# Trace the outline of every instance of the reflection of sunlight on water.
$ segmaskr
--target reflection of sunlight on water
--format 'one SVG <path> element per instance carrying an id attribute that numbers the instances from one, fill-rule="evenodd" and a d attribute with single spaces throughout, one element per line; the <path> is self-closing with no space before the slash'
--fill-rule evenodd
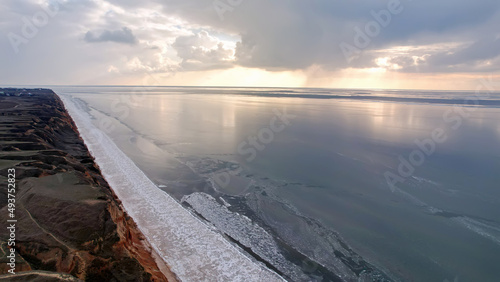
<path id="1" fill-rule="evenodd" d="M 155 126 L 155 134 L 164 136 L 168 135 L 173 137 L 176 136 L 176 132 L 182 128 L 178 121 L 179 117 L 184 109 L 181 104 L 181 100 L 174 96 L 152 95 L 147 95 L 143 105 L 150 105 L 145 107 L 145 111 L 141 115 L 147 112 L 147 119 L 142 118 L 143 122 L 148 122 L 147 128 Z M 162 122 L 160 126 L 156 126 L 156 122 Z"/>
<path id="2" fill-rule="evenodd" d="M 376 132 L 391 131 L 394 127 L 394 123 L 395 105 L 393 104 L 372 102 L 368 103 L 364 103 L 368 110 L 371 115 L 372 127 L 373 131 Z"/>
<path id="3" fill-rule="evenodd" d="M 192 114 L 196 115 L 199 123 L 208 122 L 213 126 L 227 128 L 234 128 L 236 125 L 236 111 L 234 102 L 232 97 L 219 96 L 215 100 L 209 97 L 196 96 L 196 100 L 200 101 L 190 101 L 186 103 L 185 107 L 193 110 Z"/>
<path id="4" fill-rule="evenodd" d="M 168 97 L 162 96 L 159 102 L 159 106 L 160 110 L 162 113 L 166 111 L 167 107 L 167 103 L 166 98 Z"/>
<path id="5" fill-rule="evenodd" d="M 223 126 L 226 127 L 234 128 L 236 124 L 236 112 L 234 103 L 229 103 L 227 104 L 231 106 L 225 107 L 221 113 L 222 114 L 221 117 Z"/>
<path id="6" fill-rule="evenodd" d="M 454 106 L 419 103 L 403 103 L 346 99 L 326 99 L 270 97 L 225 94 L 227 90 L 205 90 L 216 93 L 208 94 L 201 90 L 188 88 L 185 94 L 145 95 L 142 104 L 130 106 L 130 117 L 123 121 L 137 132 L 130 150 L 131 154 L 153 175 L 177 195 L 195 192 L 201 175 L 227 167 L 218 164 L 240 159 L 235 148 L 269 124 L 274 108 L 298 117 L 277 137 L 276 142 L 258 154 L 255 162 L 248 164 L 253 174 L 244 173 L 233 178 L 236 188 L 228 186 L 225 192 L 236 195 L 243 181 L 258 181 L 249 193 L 258 215 L 271 224 L 295 247 L 325 256 L 325 260 L 336 256 L 325 253 L 324 237 L 318 239 L 310 225 L 297 220 L 294 214 L 303 213 L 342 233 L 361 254 L 376 261 L 382 258 L 391 270 L 403 269 L 419 278 L 422 270 L 437 273 L 442 268 L 429 270 L 427 260 L 420 259 L 419 255 L 429 255 L 432 265 L 449 263 L 450 267 L 441 267 L 449 271 L 466 266 L 471 273 L 481 275 L 488 266 L 479 263 L 468 266 L 467 256 L 480 252 L 497 262 L 498 254 L 488 248 L 483 237 L 470 241 L 470 249 L 464 249 L 463 261 L 456 255 L 455 246 L 463 243 L 462 236 L 469 238 L 472 229 L 497 236 L 498 230 L 468 221 L 469 229 L 443 223 L 444 217 L 429 217 L 433 207 L 465 213 L 470 210 L 479 213 L 486 211 L 486 218 L 492 217 L 490 210 L 496 212 L 498 178 L 494 175 L 484 181 L 472 172 L 483 170 L 483 166 L 464 174 L 459 166 L 481 165 L 479 157 L 468 152 L 499 153 L 497 145 L 500 139 L 499 108 L 480 108 L 463 121 L 464 125 L 454 132 L 443 118 L 443 114 Z M 383 172 L 398 161 L 397 155 L 402 154 L 406 159 L 411 151 L 418 148 L 413 140 L 430 138 L 433 130 L 440 127 L 447 131 L 450 140 L 436 148 L 437 154 L 427 159 L 425 165 L 396 193 L 389 194 L 379 188 Z M 116 94 L 85 96 L 91 105 L 108 113 L 119 116 L 122 112 L 114 113 L 110 106 Z M 488 158 L 483 171 L 493 171 L 499 160 Z M 416 255 L 414 237 L 429 248 Z M 375 96 L 398 96 L 400 92 L 380 91 Z M 279 89 L 259 89 L 259 91 L 281 93 Z M 239 89 L 244 95 L 258 90 Z M 413 97 L 413 93 L 404 92 L 400 94 Z M 442 237 L 452 238 L 443 243 Z"/>
<path id="7" fill-rule="evenodd" d="M 413 105 L 406 105 L 394 103 L 378 102 L 364 102 L 350 102 L 354 105 L 353 109 L 363 114 L 357 121 L 348 120 L 349 122 L 357 124 L 352 124 L 353 127 L 360 126 L 366 129 L 365 134 L 370 135 L 371 138 L 393 142 L 396 141 L 404 141 L 411 137 L 410 135 L 418 134 L 418 129 L 424 129 L 430 126 L 422 119 L 418 109 Z M 352 114 L 352 112 L 347 112 L 347 114 Z"/>
<path id="8" fill-rule="evenodd" d="M 223 120 L 223 126 L 225 127 L 229 127 L 234 128 L 236 123 L 235 116 L 235 111 L 234 107 L 232 107 L 224 110 L 222 118 Z"/>

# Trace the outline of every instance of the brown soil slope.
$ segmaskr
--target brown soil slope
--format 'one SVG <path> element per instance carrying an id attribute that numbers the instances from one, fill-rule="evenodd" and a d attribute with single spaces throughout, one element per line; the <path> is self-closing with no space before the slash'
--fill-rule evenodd
<path id="1" fill-rule="evenodd" d="M 103 177 L 79 135 L 77 129 L 58 96 L 51 91 L 42 89 L 34 90 L 0 89 L 0 222 L 6 223 L 9 215 L 7 204 L 7 181 L 8 169 L 14 168 L 16 172 L 16 248 L 17 254 L 16 272 L 32 281 L 72 281 L 68 274 L 75 278 L 87 281 L 168 281 L 163 273 L 169 271 L 161 264 L 162 273 L 154 259 L 149 246 L 131 218 L 124 213 L 118 200 Z M 14 278 L 8 271 L 7 260 L 9 231 L 5 228 L 0 228 L 0 280 Z M 171 272 L 165 274 L 172 278 Z"/>

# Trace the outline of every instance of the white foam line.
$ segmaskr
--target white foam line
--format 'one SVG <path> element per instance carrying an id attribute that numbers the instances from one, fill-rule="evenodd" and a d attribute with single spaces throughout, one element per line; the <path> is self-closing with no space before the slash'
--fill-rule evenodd
<path id="1" fill-rule="evenodd" d="M 498 236 L 500 231 L 500 229 L 494 226 L 491 226 L 470 218 L 468 217 L 461 217 L 459 218 L 453 218 L 454 222 L 458 222 L 467 228 L 480 235 L 494 242 L 499 245 L 500 245 L 500 240 Z"/>
<path id="2" fill-rule="evenodd" d="M 185 209 L 169 195 L 157 188 L 137 166 L 124 154 L 108 136 L 92 124 L 90 114 L 81 109 L 71 97 L 64 95 L 60 95 L 68 111 L 77 125 L 81 135 L 100 168 L 104 176 L 122 203 L 125 210 L 134 220 L 141 231 L 155 250 L 165 261 L 181 281 L 285 281 L 280 276 L 268 269 L 262 264 L 252 260 L 246 256 L 224 238 Z"/>

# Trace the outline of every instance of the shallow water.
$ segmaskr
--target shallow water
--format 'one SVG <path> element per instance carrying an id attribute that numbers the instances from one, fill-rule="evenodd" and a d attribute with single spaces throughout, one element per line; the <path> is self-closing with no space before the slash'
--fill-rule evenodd
<path id="1" fill-rule="evenodd" d="M 53 87 L 58 94 L 67 94 L 86 103 L 88 112 L 95 118 L 94 123 L 109 135 L 118 146 L 154 183 L 218 229 L 250 254 L 289 280 L 354 280 L 360 275 L 368 280 L 439 281 L 496 281 L 499 276 L 495 271 L 500 254 L 500 94 L 483 92 L 480 101 L 475 102 L 474 93 L 454 92 L 358 90 L 147 87 Z M 411 155 L 414 161 L 413 172 L 403 175 L 398 172 L 398 166 L 410 160 Z M 393 187 L 386 182 L 387 172 L 401 180 Z M 438 132 L 441 142 L 430 141 Z"/>

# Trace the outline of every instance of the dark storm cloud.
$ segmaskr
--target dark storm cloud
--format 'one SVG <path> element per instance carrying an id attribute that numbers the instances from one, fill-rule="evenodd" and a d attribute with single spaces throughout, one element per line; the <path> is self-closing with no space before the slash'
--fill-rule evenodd
<path id="1" fill-rule="evenodd" d="M 460 72 L 481 72 L 500 71 L 499 41 L 500 35 L 500 1 L 496 0 L 413 0 L 400 0 L 401 13 L 391 15 L 389 23 L 375 36 L 369 36 L 369 43 L 347 60 L 340 47 L 341 42 L 355 46 L 356 27 L 362 30 L 375 19 L 374 14 L 387 9 L 392 0 L 215 0 L 147 0 L 143 1 L 123 0 L 1 0 L 0 5 L 0 63 L 0 77 L 5 81 L 30 80 L 56 82 L 63 77 L 70 81 L 104 72 L 110 67 L 125 72 L 130 68 L 138 71 L 174 68 L 183 71 L 219 69 L 240 66 L 266 69 L 271 71 L 306 69 L 312 66 L 328 71 L 377 67 L 378 58 L 397 66 L 392 71 L 437 73 Z M 34 35 L 24 36 L 27 24 L 33 26 L 33 16 L 57 6 L 59 10 L 54 16 L 50 16 L 46 25 L 36 27 L 37 31 Z M 112 42 L 122 44 L 82 44 L 82 37 L 87 43 Z M 402 46 L 408 48 L 407 53 L 392 51 Z M 222 3 L 224 10 L 214 8 L 214 3 Z M 56 66 L 48 71 L 43 66 L 49 63 Z M 13 43 L 10 36 L 16 34 L 17 41 Z"/>
<path id="2" fill-rule="evenodd" d="M 120 30 L 105 30 L 101 32 L 89 31 L 85 34 L 84 40 L 89 43 L 100 42 L 112 42 L 128 44 L 133 44 L 138 43 L 130 28 L 124 27 Z"/>
<path id="3" fill-rule="evenodd" d="M 465 72 L 485 72 L 500 71 L 500 42 L 500 38 L 484 38 L 467 44 L 463 44 L 454 48 L 449 48 L 446 50 L 432 53 L 415 59 L 409 56 L 399 56 L 392 58 L 390 62 L 398 65 L 403 68 L 398 71 L 409 72 L 431 72 L 436 73 L 440 72 L 444 73 Z"/>
<path id="4" fill-rule="evenodd" d="M 469 46 L 458 49 L 457 51 L 452 53 L 448 52 L 439 53 L 430 57 L 428 61 L 430 65 L 441 66 L 451 66 L 459 64 L 470 63 L 474 63 L 480 61 L 489 60 L 494 58 L 500 55 L 500 39 L 486 38 L 475 42 Z"/>
<path id="5" fill-rule="evenodd" d="M 363 30 L 367 23 L 374 20 L 372 13 L 387 9 L 387 5 L 392 0 L 382 1 L 363 0 L 351 1 L 313 0 L 309 1 L 292 0 L 288 1 L 282 0 L 269 1 L 259 0 L 245 0 L 224 13 L 224 21 L 220 18 L 213 6 L 214 1 L 188 1 L 172 0 L 167 2 L 157 1 L 164 4 L 164 12 L 177 15 L 189 21 L 240 35 L 242 39 L 238 46 L 236 54 L 237 63 L 244 66 L 271 69 L 298 69 L 317 64 L 327 69 L 353 68 L 352 61 L 347 61 L 338 45 L 343 42 L 353 44 L 355 33 L 354 28 L 358 27 Z M 382 27 L 378 35 L 370 39 L 370 43 L 362 52 L 392 47 L 396 45 L 414 45 L 446 42 L 450 40 L 480 42 L 484 36 L 494 36 L 497 28 L 493 25 L 487 26 L 491 22 L 498 23 L 500 2 L 496 0 L 462 1 L 450 0 L 436 1 L 426 0 L 416 1 L 400 0 L 403 11 L 397 15 L 393 15 L 387 27 Z M 482 34 L 473 34 L 476 29 L 481 29 Z M 369 57 L 361 65 L 369 64 Z M 461 60 L 459 53 L 454 60 Z M 220 0 L 229 5 L 229 1 Z"/>

